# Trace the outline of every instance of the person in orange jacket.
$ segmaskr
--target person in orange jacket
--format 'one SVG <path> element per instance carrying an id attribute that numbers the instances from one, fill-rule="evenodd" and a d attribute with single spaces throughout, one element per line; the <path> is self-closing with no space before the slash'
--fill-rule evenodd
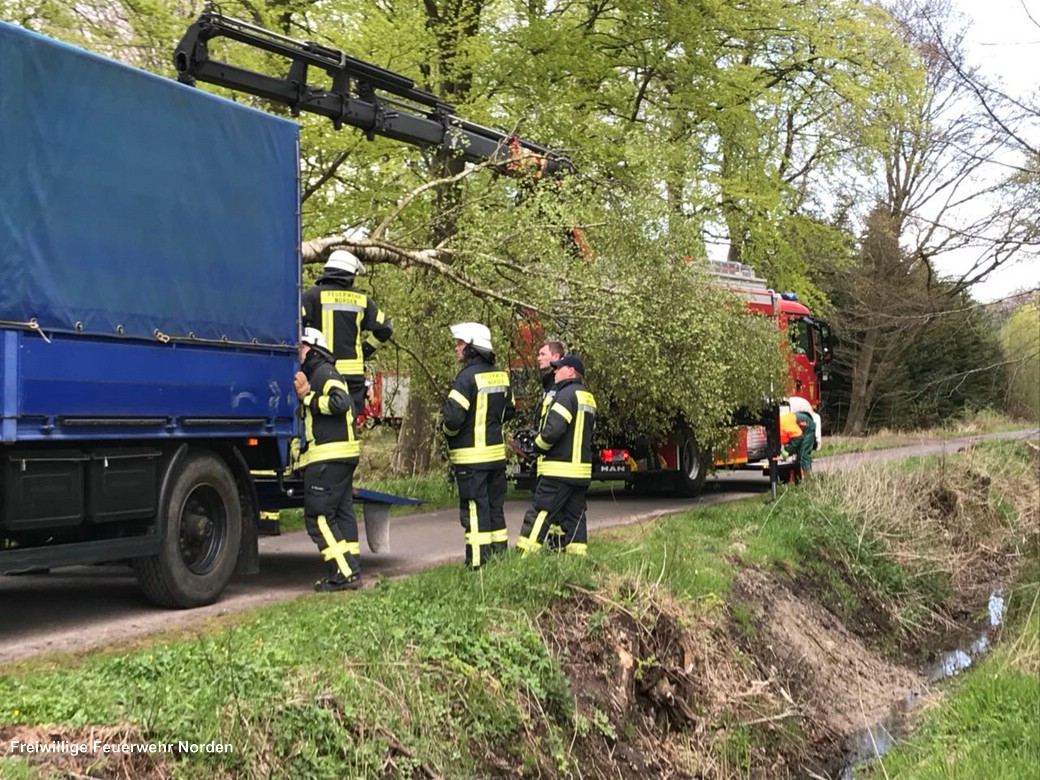
<path id="1" fill-rule="evenodd" d="M 815 422 L 811 414 L 807 412 L 795 412 L 787 411 L 780 414 L 780 440 L 783 453 L 794 455 L 796 459 L 793 471 L 794 483 L 799 483 L 812 470 L 812 452 L 815 447 L 816 437 L 816 429 Z"/>

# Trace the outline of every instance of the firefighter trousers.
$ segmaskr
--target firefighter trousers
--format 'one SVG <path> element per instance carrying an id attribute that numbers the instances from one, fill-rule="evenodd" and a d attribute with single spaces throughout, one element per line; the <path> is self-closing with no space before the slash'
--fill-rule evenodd
<path id="1" fill-rule="evenodd" d="M 465 532 L 465 560 L 468 567 L 478 568 L 484 564 L 494 555 L 506 551 L 508 540 L 504 509 L 504 501 L 507 489 L 504 465 L 492 469 L 481 469 L 465 466 L 455 467 L 460 506 L 460 520 Z"/>
<path id="2" fill-rule="evenodd" d="M 585 555 L 587 545 L 587 509 L 586 496 L 589 483 L 573 483 L 549 477 L 540 477 L 537 481 L 532 503 L 525 516 L 517 546 L 524 556 L 537 551 L 546 546 L 570 554 Z"/>
<path id="3" fill-rule="evenodd" d="M 334 579 L 346 579 L 353 575 L 360 575 L 360 549 L 358 537 L 358 529 L 353 507 L 353 478 L 357 463 L 331 460 L 309 464 L 304 470 L 304 513 L 306 530 L 320 551 L 325 562 L 328 576 Z"/>

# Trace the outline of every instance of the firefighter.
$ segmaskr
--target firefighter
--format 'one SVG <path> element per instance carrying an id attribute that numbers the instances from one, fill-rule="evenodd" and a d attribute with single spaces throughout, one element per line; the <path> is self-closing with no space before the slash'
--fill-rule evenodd
<path id="1" fill-rule="evenodd" d="M 303 471 L 305 528 L 326 561 L 327 575 L 315 583 L 315 590 L 321 592 L 360 589 L 361 583 L 358 532 L 353 506 L 353 476 L 359 460 L 360 447 L 355 435 L 351 400 L 344 380 L 334 367 L 332 356 L 322 333 L 314 328 L 306 328 L 302 336 L 299 357 L 302 370 L 296 373 L 294 383 L 304 424 L 298 465 Z"/>
<path id="2" fill-rule="evenodd" d="M 366 390 L 364 371 L 364 360 L 373 354 L 379 345 L 389 339 L 393 333 L 392 324 L 369 296 L 354 289 L 355 276 L 365 272 L 363 264 L 352 252 L 340 249 L 331 253 L 315 286 L 304 292 L 302 298 L 302 312 L 303 326 L 315 328 L 322 332 L 335 360 L 335 368 L 346 382 L 352 400 L 355 417 L 364 411 Z M 363 340 L 361 334 L 367 330 L 370 334 Z"/>
<path id="3" fill-rule="evenodd" d="M 461 524 L 465 530 L 466 564 L 473 569 L 480 568 L 490 557 L 507 550 L 508 540 L 504 509 L 506 490 L 506 448 L 502 424 L 515 415 L 515 405 L 507 373 L 496 367 L 489 329 L 480 323 L 466 322 L 450 325 L 450 331 L 456 340 L 456 357 L 463 366 L 456 377 L 441 413 L 442 428 L 447 437 L 450 458 L 458 485 Z"/>
<path id="4" fill-rule="evenodd" d="M 537 470 L 538 476 L 532 503 L 525 516 L 517 546 L 524 556 L 541 549 L 549 537 L 551 546 L 556 546 L 570 554 L 585 555 L 587 542 L 586 495 L 591 479 L 592 450 L 591 446 L 596 410 L 595 397 L 583 386 L 584 366 L 582 360 L 576 355 L 568 354 L 550 363 L 554 369 L 555 394 L 534 443 L 540 454 Z M 550 536 L 550 528 L 553 524 L 559 526 L 560 536 L 555 545 Z"/>
<path id="5" fill-rule="evenodd" d="M 780 414 L 780 439 L 783 457 L 796 456 L 792 474 L 793 480 L 797 485 L 812 469 L 812 452 L 815 446 L 816 438 L 816 428 L 814 419 L 810 413 L 803 411 L 787 411 Z"/>

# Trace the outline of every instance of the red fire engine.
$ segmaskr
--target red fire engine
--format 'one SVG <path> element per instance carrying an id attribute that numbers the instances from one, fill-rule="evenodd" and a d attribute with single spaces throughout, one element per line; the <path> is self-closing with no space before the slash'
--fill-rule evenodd
<path id="1" fill-rule="evenodd" d="M 777 464 L 776 478 L 780 478 L 791 462 L 770 460 L 780 453 L 778 426 L 779 414 L 791 408 L 797 411 L 812 411 L 817 427 L 817 449 L 822 438 L 821 422 L 817 411 L 821 400 L 821 386 L 826 379 L 826 367 L 833 355 L 833 339 L 829 325 L 815 316 L 793 293 L 778 293 L 769 288 L 764 280 L 758 278 L 751 267 L 740 263 L 712 262 L 713 277 L 720 287 L 743 297 L 750 313 L 771 318 L 784 336 L 789 351 L 788 360 L 789 372 L 785 404 L 754 414 L 735 414 L 732 444 L 725 452 L 713 452 L 710 463 L 689 429 L 680 428 L 661 440 L 651 442 L 637 435 L 626 441 L 615 441 L 597 451 L 593 466 L 593 480 L 624 481 L 629 488 L 652 484 L 669 486 L 676 495 L 695 496 L 700 493 L 711 465 L 717 468 L 753 468 L 768 473 L 771 461 Z M 523 355 L 537 350 L 542 335 L 532 330 L 514 341 L 514 347 Z M 516 483 L 521 487 L 530 487 L 533 482 L 532 464 L 520 457 L 515 468 Z"/>

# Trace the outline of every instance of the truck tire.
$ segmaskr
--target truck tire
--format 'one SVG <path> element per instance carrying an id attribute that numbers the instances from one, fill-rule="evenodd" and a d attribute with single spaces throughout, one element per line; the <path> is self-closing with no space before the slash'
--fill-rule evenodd
<path id="1" fill-rule="evenodd" d="M 700 495 L 703 489 L 707 474 L 708 464 L 704 454 L 698 445 L 692 432 L 685 431 L 679 435 L 678 454 L 678 471 L 675 475 L 673 494 L 679 497 L 695 497 Z"/>
<path id="2" fill-rule="evenodd" d="M 212 603 L 218 598 L 234 572 L 242 537 L 242 517 L 237 486 L 229 468 L 222 460 L 210 453 L 197 452 L 188 455 L 174 467 L 168 498 L 159 509 L 159 526 L 164 535 L 160 554 L 134 560 L 133 565 L 140 587 L 151 601 L 165 607 L 189 608 Z"/>

